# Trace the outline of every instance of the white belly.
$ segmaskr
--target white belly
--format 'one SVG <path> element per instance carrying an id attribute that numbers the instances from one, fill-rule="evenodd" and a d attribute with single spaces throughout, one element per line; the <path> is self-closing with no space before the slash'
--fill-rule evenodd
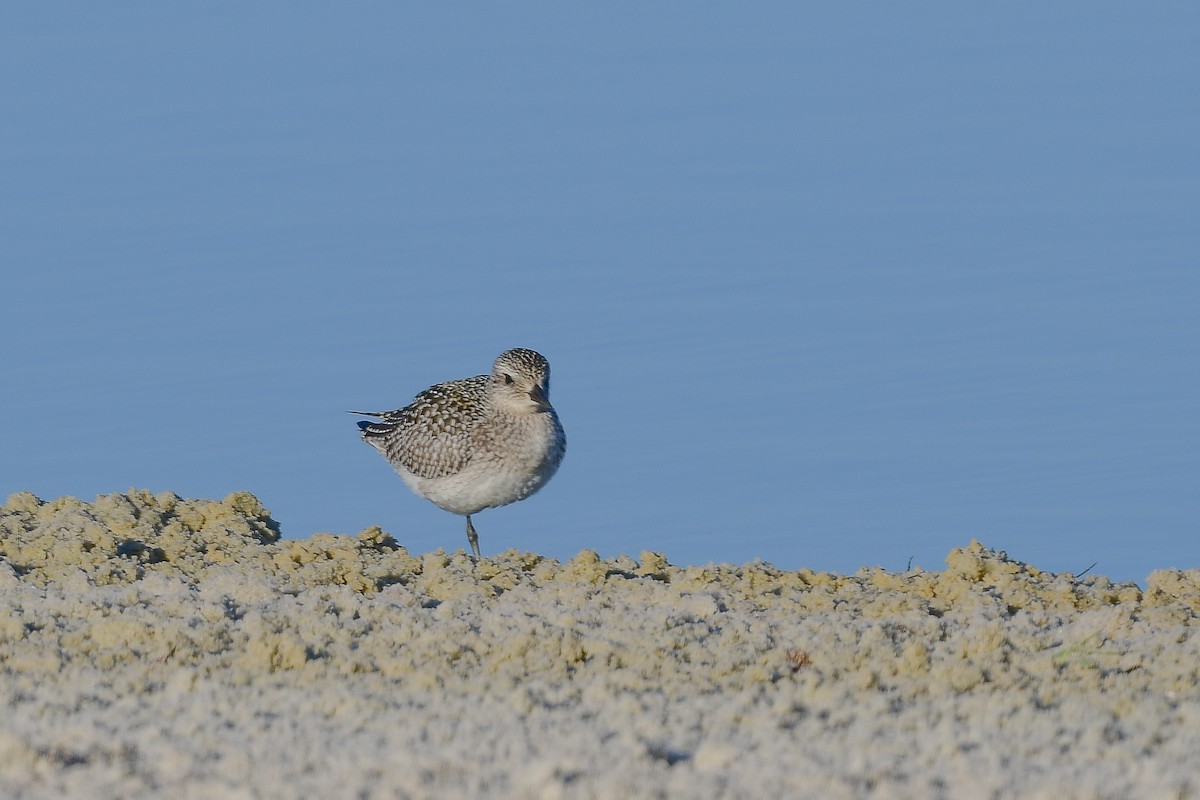
<path id="1" fill-rule="evenodd" d="M 502 457 L 488 455 L 487 451 L 477 452 L 465 468 L 456 474 L 434 478 L 416 476 L 401 467 L 396 470 L 413 491 L 445 510 L 462 515 L 473 514 L 484 509 L 506 505 L 524 499 L 538 490 L 553 476 L 562 460 L 564 443 L 560 427 L 554 419 L 552 424 L 507 440 Z"/>

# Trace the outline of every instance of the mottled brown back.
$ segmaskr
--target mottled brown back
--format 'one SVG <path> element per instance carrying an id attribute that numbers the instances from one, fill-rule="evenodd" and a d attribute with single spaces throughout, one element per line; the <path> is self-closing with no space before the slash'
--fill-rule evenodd
<path id="1" fill-rule="evenodd" d="M 487 409 L 485 401 L 489 376 L 479 376 L 437 384 L 420 393 L 411 404 L 402 409 L 380 413 L 381 422 L 361 423 L 363 439 L 381 452 L 391 462 L 422 478 L 436 478 L 457 474 L 469 461 L 472 453 L 471 434 L 483 419 Z"/>

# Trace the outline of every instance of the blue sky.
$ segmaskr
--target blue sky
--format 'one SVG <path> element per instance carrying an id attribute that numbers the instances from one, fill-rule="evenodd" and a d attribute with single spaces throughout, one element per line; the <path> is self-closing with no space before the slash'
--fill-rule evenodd
<path id="1" fill-rule="evenodd" d="M 4 243 L 0 491 L 90 497 L 134 487 L 216 498 L 236 489 L 257 493 L 291 537 L 381 525 L 414 551 L 465 547 L 462 521 L 414 497 L 356 433 L 346 409 L 400 407 L 429 383 L 483 372 L 504 348 L 528 346 L 547 354 L 570 447 L 560 474 L 535 498 L 476 518 L 485 554 L 516 546 L 564 559 L 587 547 L 608 555 L 660 549 L 676 564 L 763 559 L 787 568 L 940 567 L 947 551 L 974 538 L 1043 567 L 1142 580 L 1152 568 L 1200 566 L 1200 157 L 1199 13 L 1189 4 L 1011 4 L 984 8 L 945 3 L 873 8 L 846 4 L 553 4 L 444 6 L 225 4 L 184 7 L 14 4 L 1 12 L 0 236 Z"/>

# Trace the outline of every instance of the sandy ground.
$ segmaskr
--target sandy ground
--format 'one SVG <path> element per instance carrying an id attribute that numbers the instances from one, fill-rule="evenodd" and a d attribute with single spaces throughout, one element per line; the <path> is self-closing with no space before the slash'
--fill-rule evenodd
<path id="1" fill-rule="evenodd" d="M 1041 571 L 974 542 L 949 554 L 945 571 L 894 573 L 865 568 L 852 575 L 780 571 L 765 563 L 676 567 L 654 552 L 604 561 L 588 550 L 566 563 L 512 550 L 473 566 L 461 553 L 412 555 L 381 530 L 284 541 L 267 511 L 248 493 L 213 501 L 134 491 L 85 502 L 68 497 L 46 503 L 27 493 L 12 495 L 0 513 L 0 797 L 354 798 L 898 798 L 1200 798 L 1200 570 L 1154 572 L 1145 587 Z"/>

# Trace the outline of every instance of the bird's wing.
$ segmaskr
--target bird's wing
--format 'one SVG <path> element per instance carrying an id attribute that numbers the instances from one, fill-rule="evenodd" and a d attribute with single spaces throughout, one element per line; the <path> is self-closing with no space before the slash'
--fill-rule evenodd
<path id="1" fill-rule="evenodd" d="M 384 412 L 352 412 L 377 417 L 380 421 L 358 422 L 363 440 L 381 451 L 389 461 L 413 474 L 426 478 L 436 478 L 456 474 L 470 461 L 472 432 L 483 418 L 487 376 L 478 377 L 438 384 L 422 392 L 406 408 Z"/>

